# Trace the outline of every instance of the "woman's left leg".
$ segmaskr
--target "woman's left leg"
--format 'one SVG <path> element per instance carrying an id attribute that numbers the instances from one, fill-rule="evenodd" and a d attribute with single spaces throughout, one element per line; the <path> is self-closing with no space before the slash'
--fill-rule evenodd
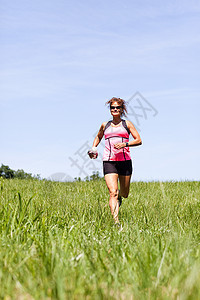
<path id="1" fill-rule="evenodd" d="M 119 195 L 125 198 L 127 198 L 129 194 L 130 185 L 131 175 L 126 176 L 122 175 L 119 175 L 120 188 Z"/>

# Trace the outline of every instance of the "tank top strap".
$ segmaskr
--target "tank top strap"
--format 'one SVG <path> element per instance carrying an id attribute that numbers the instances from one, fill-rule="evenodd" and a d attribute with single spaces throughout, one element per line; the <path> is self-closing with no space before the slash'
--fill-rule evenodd
<path id="1" fill-rule="evenodd" d="M 123 127 L 127 130 L 128 134 L 130 134 L 130 130 L 128 128 L 125 120 L 123 119 L 122 118 L 122 123 Z"/>
<path id="2" fill-rule="evenodd" d="M 106 129 L 111 125 L 112 121 L 110 121 L 112 120 L 108 121 L 104 129 L 104 133 Z"/>

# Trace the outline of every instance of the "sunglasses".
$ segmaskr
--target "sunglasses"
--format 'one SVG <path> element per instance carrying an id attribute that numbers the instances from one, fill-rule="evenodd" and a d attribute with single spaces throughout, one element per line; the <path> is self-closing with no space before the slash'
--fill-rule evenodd
<path id="1" fill-rule="evenodd" d="M 119 110 L 121 109 L 121 106 L 110 106 L 110 109 L 112 110 L 116 109 Z"/>

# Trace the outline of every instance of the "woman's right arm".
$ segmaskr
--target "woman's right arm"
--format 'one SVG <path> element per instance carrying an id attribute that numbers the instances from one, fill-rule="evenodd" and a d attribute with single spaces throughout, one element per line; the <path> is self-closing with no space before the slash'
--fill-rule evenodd
<path id="1" fill-rule="evenodd" d="M 99 132 L 98 132 L 96 137 L 95 138 L 93 142 L 93 146 L 91 147 L 97 147 L 99 143 L 100 143 L 102 138 L 104 134 L 104 131 L 106 123 L 105 121 L 103 124 L 102 122 L 101 128 L 100 126 Z"/>

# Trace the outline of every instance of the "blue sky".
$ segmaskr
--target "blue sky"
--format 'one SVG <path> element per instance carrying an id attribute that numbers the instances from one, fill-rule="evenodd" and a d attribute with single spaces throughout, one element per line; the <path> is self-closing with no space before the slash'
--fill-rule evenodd
<path id="1" fill-rule="evenodd" d="M 199 139 L 200 125 L 199 119 L 200 103 L 199 99 L 200 91 L 199 81 L 200 65 L 200 2 L 195 0 L 187 1 L 170 0 L 165 2 L 160 0 L 125 1 L 70 1 L 54 0 L 32 1 L 28 0 L 10 1 L 0 0 L 0 100 L 1 122 L 1 148 L 0 163 L 8 165 L 13 169 L 23 169 L 27 172 L 40 175 L 47 178 L 53 174 L 59 174 L 74 177 L 89 175 L 95 170 L 101 171 L 101 161 L 89 161 L 85 155 L 87 146 L 92 144 L 93 137 L 103 121 L 110 120 L 109 110 L 105 106 L 105 102 L 114 96 L 129 100 L 135 93 L 139 92 L 129 103 L 129 108 L 139 115 L 139 126 L 133 114 L 127 117 L 137 126 L 143 141 L 143 146 L 131 149 L 135 169 L 133 180 L 199 180 L 200 170 L 200 143 Z M 133 107 L 138 106 L 137 95 L 144 97 L 143 105 L 150 108 L 146 116 L 142 114 L 142 110 Z M 104 149 L 100 145 L 99 153 Z M 154 109 L 158 112 L 154 117 Z M 77 162 L 72 165 L 72 160 Z"/>

